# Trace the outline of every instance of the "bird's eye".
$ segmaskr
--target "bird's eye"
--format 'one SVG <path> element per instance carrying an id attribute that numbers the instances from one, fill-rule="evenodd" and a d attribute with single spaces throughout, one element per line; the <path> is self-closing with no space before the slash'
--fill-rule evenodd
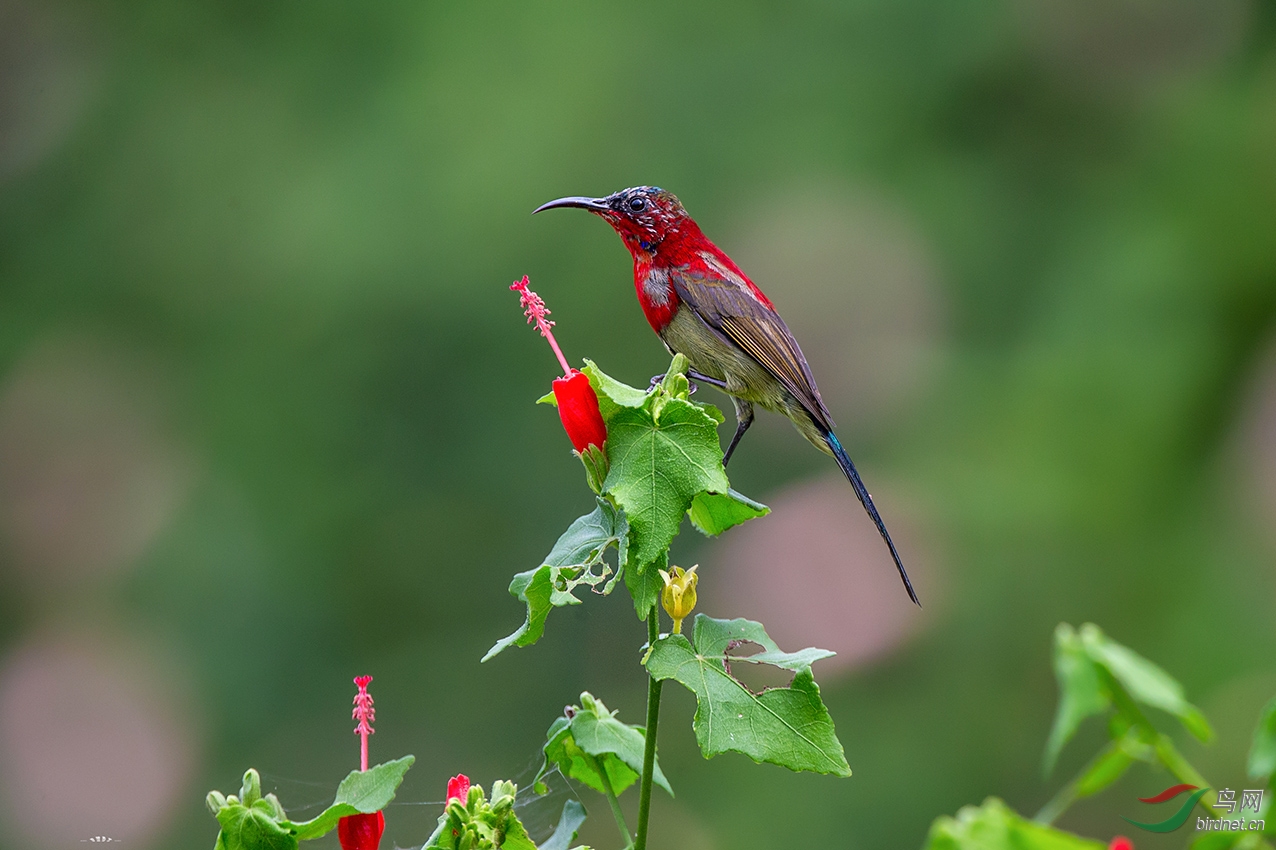
<path id="1" fill-rule="evenodd" d="M 646 200 L 640 197 L 636 197 L 628 200 L 628 206 L 631 211 L 636 212 L 640 212 L 646 208 Z"/>

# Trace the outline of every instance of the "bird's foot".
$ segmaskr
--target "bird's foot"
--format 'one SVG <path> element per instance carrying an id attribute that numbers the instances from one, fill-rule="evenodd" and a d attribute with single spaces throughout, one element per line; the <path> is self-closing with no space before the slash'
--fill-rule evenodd
<path id="1" fill-rule="evenodd" d="M 648 393 L 664 380 L 668 373 L 662 373 L 651 378 L 648 389 Z M 697 390 L 697 386 L 695 382 L 688 380 L 688 391 L 689 395 L 695 394 Z"/>

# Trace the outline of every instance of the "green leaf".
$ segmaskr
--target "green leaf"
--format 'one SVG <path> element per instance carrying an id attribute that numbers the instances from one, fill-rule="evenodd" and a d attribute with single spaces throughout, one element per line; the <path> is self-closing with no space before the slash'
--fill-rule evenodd
<path id="1" fill-rule="evenodd" d="M 649 397 L 646 408 L 622 408 L 608 422 L 607 452 L 611 464 L 604 487 L 624 510 L 631 528 L 631 561 L 639 567 L 650 563 L 669 547 L 696 495 L 705 491 L 726 493 L 730 486 L 722 466 L 722 453 L 716 428 L 720 420 L 710 415 L 705 408 L 658 392 Z"/>
<path id="2" fill-rule="evenodd" d="M 1054 668 L 1060 691 L 1059 703 L 1053 726 L 1046 746 L 1043 770 L 1047 776 L 1053 768 L 1062 749 L 1075 733 L 1083 720 L 1107 710 L 1110 701 L 1097 670 L 1076 632 L 1067 623 L 1060 623 L 1055 630 Z"/>
<path id="3" fill-rule="evenodd" d="M 1078 799 L 1094 795 L 1119 780 L 1134 761 L 1134 757 L 1121 746 L 1121 742 L 1112 742 L 1093 760 L 1076 780 L 1075 792 Z"/>
<path id="4" fill-rule="evenodd" d="M 571 843 L 575 839 L 580 827 L 586 819 L 586 810 L 578 800 L 568 799 L 565 804 L 557 826 L 553 834 L 544 842 L 540 845 L 539 850 L 568 850 Z"/>
<path id="5" fill-rule="evenodd" d="M 599 498 L 594 511 L 575 520 L 560 537 L 540 567 L 515 575 L 509 587 L 509 593 L 527 605 L 527 616 L 524 624 L 513 633 L 497 642 L 481 660 L 486 661 L 512 645 L 525 646 L 535 643 L 543 634 L 546 620 L 551 608 L 580 604 L 582 600 L 575 596 L 575 590 L 582 585 L 593 587 L 603 584 L 601 593 L 608 594 L 624 572 L 628 557 L 628 524 L 624 512 Z M 613 546 L 617 548 L 617 566 L 615 572 L 604 560 L 605 551 Z"/>
<path id="6" fill-rule="evenodd" d="M 504 835 L 499 847 L 503 850 L 538 850 L 537 846 L 531 839 L 524 826 L 512 811 L 503 819 Z"/>
<path id="7" fill-rule="evenodd" d="M 226 850 L 297 850 L 298 838 L 285 826 L 276 821 L 267 811 L 257 807 L 248 807 L 238 803 L 232 803 L 221 808 L 216 816 L 221 828 L 217 846 Z"/>
<path id="8" fill-rule="evenodd" d="M 695 693 L 698 705 L 693 724 L 702 752 L 707 758 L 728 751 L 740 752 L 759 762 L 768 762 L 796 770 L 849 776 L 851 772 L 830 716 L 811 673 L 811 663 L 835 653 L 812 648 L 793 653 L 781 652 L 759 623 L 743 619 L 718 620 L 697 614 L 691 642 L 683 635 L 669 635 L 657 641 L 646 662 L 649 673 L 658 680 L 675 679 Z M 755 693 L 731 674 L 731 664 L 767 664 L 795 673 L 789 686 Z M 748 644 L 758 644 L 764 651 L 748 656 L 730 654 L 732 650 Z"/>
<path id="9" fill-rule="evenodd" d="M 689 513 L 693 525 L 702 533 L 708 536 L 716 536 L 727 530 L 748 520 L 768 514 L 771 510 L 765 505 L 753 500 L 731 489 L 724 493 L 701 492 L 694 497 Z"/>
<path id="10" fill-rule="evenodd" d="M 1276 774 L 1276 698 L 1272 698 L 1262 710 L 1259 723 L 1255 730 L 1253 740 L 1248 759 L 1248 774 L 1255 779 L 1272 779 Z"/>
<path id="11" fill-rule="evenodd" d="M 341 818 L 354 814 L 368 814 L 383 810 L 393 799 L 405 773 L 414 764 L 415 756 L 409 755 L 402 758 L 377 765 L 366 771 L 353 771 L 340 783 L 333 804 L 316 817 L 308 821 L 296 823 L 285 821 L 284 825 L 297 832 L 297 839 L 304 840 L 317 838 L 334 829 Z"/>
<path id="12" fill-rule="evenodd" d="M 481 786 L 473 785 L 465 804 L 455 801 L 450 802 L 438 820 L 437 827 L 425 843 L 423 850 L 457 850 L 464 847 L 473 850 L 490 850 L 497 847 L 507 850 L 537 850 L 513 809 L 518 787 L 514 783 L 498 780 L 492 783 L 492 800 L 485 799 Z"/>
<path id="13" fill-rule="evenodd" d="M 1106 844 L 1085 838 L 1028 820 L 1017 814 L 999 799 L 989 797 L 981 807 L 968 806 L 961 809 L 955 817 L 942 816 L 932 824 L 924 850 L 1105 850 Z"/>
<path id="14" fill-rule="evenodd" d="M 660 575 L 660 570 L 668 570 L 668 552 L 664 551 L 650 564 L 631 564 L 625 572 L 624 578 L 634 603 L 635 609 L 640 620 L 645 621 L 658 601 L 663 590 L 663 580 Z"/>
<path id="15" fill-rule="evenodd" d="M 1080 638 L 1088 655 L 1094 662 L 1103 666 L 1134 700 L 1174 715 L 1190 733 L 1203 742 L 1209 741 L 1214 736 L 1210 725 L 1200 710 L 1186 701 L 1182 686 L 1160 667 L 1126 647 L 1110 639 L 1095 624 L 1087 623 L 1080 628 Z"/>
<path id="16" fill-rule="evenodd" d="M 371 813 L 383 810 L 394 798 L 396 792 L 405 774 L 415 761 L 415 756 L 409 755 L 399 759 L 377 765 L 366 771 L 352 771 L 339 785 L 334 802 L 336 804 L 349 804 L 362 813 Z"/>
<path id="17" fill-rule="evenodd" d="M 582 370 L 587 376 L 599 399 L 600 412 L 605 422 L 609 423 L 611 418 L 622 408 L 641 408 L 645 404 L 649 392 L 632 387 L 621 382 L 602 372 L 593 361 L 585 359 L 585 366 Z"/>
<path id="18" fill-rule="evenodd" d="M 563 774 L 579 781 L 601 793 L 605 793 L 600 770 L 605 772 L 614 794 L 619 795 L 640 777 L 643 766 L 645 735 L 643 727 L 627 725 L 616 718 L 599 699 L 584 691 L 580 706 L 569 706 L 568 716 L 557 718 L 547 732 L 547 741 L 544 747 L 545 760 L 535 779 L 537 791 L 543 793 L 542 777 L 556 764 Z M 657 762 L 653 774 L 653 781 L 672 796 L 673 793 Z"/>

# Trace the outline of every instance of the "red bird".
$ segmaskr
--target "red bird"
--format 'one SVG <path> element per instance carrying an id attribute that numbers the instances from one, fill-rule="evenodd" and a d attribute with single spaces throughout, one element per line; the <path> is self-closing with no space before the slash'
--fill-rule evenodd
<path id="1" fill-rule="evenodd" d="M 616 230 L 633 257 L 635 289 L 646 318 L 671 353 L 682 353 L 691 363 L 690 378 L 715 386 L 732 397 L 738 426 L 723 458 L 726 464 L 753 419 L 754 405 L 787 416 L 810 443 L 835 458 L 888 547 L 910 599 L 920 605 L 894 543 L 852 461 L 834 434 L 833 423 L 799 346 L 767 296 L 700 229 L 673 194 L 654 186 L 630 188 L 602 198 L 566 197 L 543 204 L 533 212 L 562 207 L 582 208 L 600 216 Z"/>

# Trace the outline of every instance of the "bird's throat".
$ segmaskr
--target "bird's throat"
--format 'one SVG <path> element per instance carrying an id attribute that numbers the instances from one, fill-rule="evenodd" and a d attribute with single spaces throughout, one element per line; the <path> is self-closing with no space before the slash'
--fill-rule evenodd
<path id="1" fill-rule="evenodd" d="M 667 327 L 679 309 L 680 300 L 672 285 L 668 269 L 635 255 L 634 277 L 636 293 L 644 314 L 652 328 L 659 334 Z"/>

